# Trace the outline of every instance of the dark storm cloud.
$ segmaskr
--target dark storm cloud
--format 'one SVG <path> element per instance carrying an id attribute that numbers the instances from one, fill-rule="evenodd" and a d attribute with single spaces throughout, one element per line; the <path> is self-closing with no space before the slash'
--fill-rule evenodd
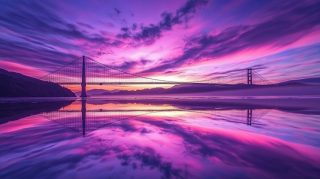
<path id="1" fill-rule="evenodd" d="M 191 15 L 195 13 L 196 9 L 200 6 L 207 4 L 208 0 L 188 0 L 186 4 L 185 4 L 180 8 L 173 14 L 168 12 L 163 12 L 161 15 L 161 20 L 159 23 L 155 24 L 151 24 L 147 26 L 140 26 L 139 32 L 135 32 L 137 26 L 138 25 L 134 24 L 131 29 L 126 27 L 121 28 L 121 33 L 117 36 L 120 38 L 127 39 L 129 38 L 134 40 L 134 44 L 140 44 L 140 43 L 148 45 L 148 44 L 152 44 L 155 40 L 161 37 L 162 32 L 167 30 L 171 30 L 174 25 L 184 23 L 182 22 L 187 22 Z"/>
<path id="2" fill-rule="evenodd" d="M 203 35 L 195 37 L 188 41 L 182 55 L 176 58 L 164 62 L 160 65 L 144 72 L 158 72 L 181 66 L 187 63 L 192 63 L 202 58 L 216 58 L 251 48 L 259 47 L 264 45 L 283 46 L 287 45 L 299 39 L 304 35 L 320 24 L 320 2 L 313 2 L 304 4 L 302 2 L 298 7 L 295 3 L 291 8 L 283 9 L 283 12 L 263 22 L 252 25 L 239 25 L 228 28 L 216 35 Z"/>

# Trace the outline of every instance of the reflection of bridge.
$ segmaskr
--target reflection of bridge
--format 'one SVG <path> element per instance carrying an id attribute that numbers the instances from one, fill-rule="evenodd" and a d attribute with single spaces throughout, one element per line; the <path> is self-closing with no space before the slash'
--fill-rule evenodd
<path id="1" fill-rule="evenodd" d="M 93 131 L 97 129 L 101 128 L 107 125 L 111 125 L 119 121 L 127 119 L 133 119 L 133 118 L 157 112 L 164 112 L 169 110 L 141 110 L 139 109 L 125 110 L 127 109 L 121 110 L 102 110 L 104 109 L 93 110 L 87 109 L 87 100 L 82 98 L 81 103 L 81 109 L 76 110 L 72 109 L 60 109 L 59 111 L 44 113 L 43 116 L 52 121 L 62 125 L 69 129 L 77 131 L 81 130 L 84 137 L 87 131 Z M 171 111 L 183 111 L 181 110 L 170 110 Z"/>
<path id="2" fill-rule="evenodd" d="M 83 56 L 81 60 L 77 59 L 69 64 L 62 67 L 56 70 L 41 78 L 42 80 L 54 82 L 63 85 L 81 85 L 81 96 L 86 98 L 86 86 L 89 85 L 165 85 L 188 84 L 197 85 L 220 84 L 245 83 L 249 85 L 253 85 L 253 81 L 256 84 L 269 84 L 269 82 L 253 69 L 251 68 L 229 71 L 230 72 L 220 73 L 213 77 L 208 77 L 208 79 L 204 79 L 199 81 L 173 81 L 146 77 L 140 74 L 136 74 L 127 72 L 121 69 L 111 67 L 96 61 L 88 57 Z"/>
<path id="3" fill-rule="evenodd" d="M 221 111 L 228 110 L 228 108 L 224 109 L 218 108 L 194 109 L 181 109 L 177 108 L 169 109 L 112 109 L 87 109 L 87 102 L 84 98 L 81 102 L 81 109 L 78 110 L 74 109 L 62 109 L 56 112 L 45 113 L 44 116 L 48 119 L 61 125 L 69 129 L 81 132 L 85 136 L 88 131 L 90 132 L 106 126 L 111 126 L 120 123 L 124 120 L 131 119 L 137 119 L 142 118 L 148 115 L 152 115 L 156 113 L 161 113 L 165 116 L 170 117 L 170 112 L 188 112 L 206 115 L 211 119 L 218 120 L 222 120 L 226 122 L 236 123 L 250 125 L 257 124 L 253 122 L 253 108 L 241 109 L 241 111 L 246 111 L 246 117 L 242 116 L 240 120 L 229 116 L 225 116 L 221 114 L 217 114 L 216 112 Z M 260 118 L 263 114 L 258 115 L 258 112 L 255 118 Z M 210 117 L 214 114 L 215 118 Z M 215 114 L 211 113 L 215 110 Z"/>

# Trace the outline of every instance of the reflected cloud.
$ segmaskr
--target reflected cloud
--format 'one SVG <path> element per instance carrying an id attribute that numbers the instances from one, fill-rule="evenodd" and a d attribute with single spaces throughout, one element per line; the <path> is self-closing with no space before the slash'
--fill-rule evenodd
<path id="1" fill-rule="evenodd" d="M 235 173 L 245 178 L 249 177 L 276 178 L 312 178 L 319 175 L 319 166 L 320 160 L 317 128 L 319 124 L 318 115 L 298 114 L 272 109 L 236 107 L 224 104 L 226 107 L 198 106 L 193 108 L 189 105 L 159 105 L 161 111 L 156 111 L 157 104 L 151 104 L 143 111 L 140 107 L 147 104 L 124 103 L 100 102 L 81 100 L 73 103 L 56 111 L 31 116 L 0 125 L 0 162 L 4 164 L 0 166 L 0 178 L 43 177 L 61 178 L 82 176 L 89 177 L 95 172 L 95 177 L 102 178 L 110 177 L 125 178 L 132 176 L 139 177 L 186 178 L 198 178 L 235 177 Z M 2 130 L 12 125 L 23 125 L 27 119 L 38 125 L 12 130 Z M 305 136 L 314 136 L 307 139 L 298 136 L 294 139 L 287 138 L 294 133 Z M 302 118 L 310 123 L 300 124 L 298 119 Z M 85 129 L 85 138 L 78 134 L 82 133 Z M 176 116 L 176 111 L 184 112 Z M 86 108 L 87 103 L 94 106 Z M 247 122 L 251 115 L 252 121 Z M 286 136 L 283 131 L 290 134 Z M 100 112 L 99 105 L 103 108 Z M 139 112 L 134 108 L 139 107 Z"/>

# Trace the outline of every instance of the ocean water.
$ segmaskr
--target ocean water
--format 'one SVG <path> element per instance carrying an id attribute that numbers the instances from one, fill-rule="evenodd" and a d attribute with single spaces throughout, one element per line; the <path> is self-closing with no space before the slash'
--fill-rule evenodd
<path id="1" fill-rule="evenodd" d="M 313 110 L 297 110 L 293 108 L 280 108 L 228 103 L 218 103 L 174 102 L 122 100 L 122 101 L 102 99 L 96 99 L 87 100 L 32 102 L 3 102 L 0 117 L 0 178 L 121 178 L 292 178 L 320 178 L 320 112 Z"/>

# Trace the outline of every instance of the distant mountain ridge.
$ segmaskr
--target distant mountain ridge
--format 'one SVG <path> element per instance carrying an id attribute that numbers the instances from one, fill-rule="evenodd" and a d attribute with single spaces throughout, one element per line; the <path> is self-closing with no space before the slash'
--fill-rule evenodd
<path id="1" fill-rule="evenodd" d="M 283 84 L 304 84 L 311 85 L 315 85 L 319 84 L 320 86 L 320 77 L 316 78 L 309 78 L 305 79 L 291 80 L 286 82 L 280 83 Z"/>
<path id="2" fill-rule="evenodd" d="M 75 95 L 72 91 L 57 84 L 50 82 L 44 81 L 34 78 L 23 75 L 18 73 L 12 72 L 7 71 L 3 69 L 0 69 L 0 97 L 74 97 Z"/>
<path id="3" fill-rule="evenodd" d="M 296 85 L 301 86 L 305 86 L 320 85 L 320 78 L 310 78 L 308 79 L 292 80 L 276 84 L 268 85 L 255 85 L 249 86 L 246 84 L 205 84 L 201 85 L 185 84 L 176 85 L 170 88 L 154 88 L 138 90 L 126 91 L 128 90 L 103 90 L 99 89 L 89 90 L 86 94 L 94 96 L 105 95 L 152 95 L 171 94 L 194 93 L 199 93 L 212 92 L 225 91 L 248 90 L 260 89 L 265 88 L 272 88 L 273 90 L 278 87 L 286 87 L 290 88 L 290 86 Z"/>

